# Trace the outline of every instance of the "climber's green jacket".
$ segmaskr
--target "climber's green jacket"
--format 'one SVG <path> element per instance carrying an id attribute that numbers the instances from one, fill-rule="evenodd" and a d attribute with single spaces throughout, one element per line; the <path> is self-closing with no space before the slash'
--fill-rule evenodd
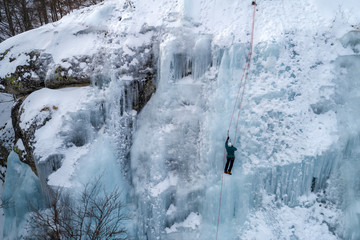
<path id="1" fill-rule="evenodd" d="M 234 153 L 237 149 L 237 148 L 231 145 L 230 147 L 228 144 L 229 137 L 228 137 L 225 143 L 225 147 L 227 152 L 227 157 L 235 158 L 233 157 L 235 157 Z"/>

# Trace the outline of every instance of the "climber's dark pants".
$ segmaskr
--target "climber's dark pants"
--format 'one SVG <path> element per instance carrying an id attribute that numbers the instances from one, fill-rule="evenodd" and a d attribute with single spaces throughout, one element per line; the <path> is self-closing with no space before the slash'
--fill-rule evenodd
<path id="1" fill-rule="evenodd" d="M 227 172 L 231 172 L 231 168 L 232 169 L 235 158 L 236 157 L 227 157 L 227 160 L 224 171 Z M 230 167 L 229 165 L 230 163 Z"/>

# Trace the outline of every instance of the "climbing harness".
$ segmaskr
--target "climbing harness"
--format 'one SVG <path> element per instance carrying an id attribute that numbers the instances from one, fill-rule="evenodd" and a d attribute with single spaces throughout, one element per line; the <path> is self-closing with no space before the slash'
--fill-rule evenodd
<path id="1" fill-rule="evenodd" d="M 231 118 L 227 132 L 228 137 L 229 136 L 229 132 L 235 111 L 238 101 L 241 90 L 242 88 L 242 93 L 239 107 L 238 112 L 236 124 L 234 139 L 235 142 L 236 140 L 237 132 L 240 113 L 241 107 L 242 107 L 243 99 L 245 91 L 245 87 L 250 66 L 252 53 L 253 43 L 254 33 L 255 19 L 256 7 L 257 5 L 255 1 L 253 1 L 252 4 L 254 7 L 253 12 L 252 27 L 250 45 L 248 54 L 246 60 L 245 66 L 243 71 L 241 80 L 236 100 L 234 106 Z M 218 239 L 218 234 L 220 215 L 221 206 L 222 194 L 223 180 L 224 170 L 226 151 L 224 148 L 224 154 L 222 171 L 221 182 L 220 200 L 219 205 L 218 214 L 217 225 L 216 236 L 216 240 Z M 244 82 L 243 86 L 242 87 L 243 80 Z"/>

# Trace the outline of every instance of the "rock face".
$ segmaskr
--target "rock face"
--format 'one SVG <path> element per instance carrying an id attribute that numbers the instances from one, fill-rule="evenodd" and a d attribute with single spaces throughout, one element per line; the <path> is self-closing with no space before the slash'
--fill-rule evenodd
<path id="1" fill-rule="evenodd" d="M 12 110 L 12 122 L 15 134 L 14 143 L 17 143 L 21 139 L 23 148 L 14 147 L 19 156 L 21 161 L 29 165 L 35 174 L 38 175 L 39 168 L 45 164 L 36 164 L 36 160 L 34 155 L 35 133 L 45 125 L 52 117 L 53 113 L 57 110 L 57 106 L 50 106 L 45 100 L 43 103 L 45 107 L 39 109 L 38 114 L 27 123 L 27 128 L 21 127 L 21 116 L 24 111 L 22 104 L 27 97 L 32 92 L 45 87 L 56 89 L 65 87 L 90 85 L 95 89 L 103 90 L 109 87 L 110 82 L 115 79 L 123 80 L 124 92 L 124 99 L 132 99 L 130 104 L 119 101 L 123 112 L 126 105 L 131 107 L 138 112 L 144 107 L 156 89 L 155 85 L 157 64 L 157 56 L 153 49 L 157 50 L 157 46 L 156 42 L 133 49 L 135 54 L 127 54 L 121 47 L 107 54 L 103 49 L 95 56 L 76 56 L 67 59 L 63 59 L 61 65 L 54 64 L 51 55 L 38 52 L 32 52 L 26 56 L 31 56 L 27 66 L 17 66 L 15 72 L 11 75 L 17 77 L 10 81 L 9 78 L 1 79 L 6 91 L 17 96 L 17 101 Z M 109 58 L 116 62 L 111 65 L 113 76 L 110 76 L 107 68 L 103 68 Z M 46 169 L 50 169 L 53 173 L 60 167 L 52 167 L 46 166 Z M 61 161 L 56 161 L 56 165 L 61 165 Z"/>
<path id="2" fill-rule="evenodd" d="M 13 73 L 9 74 L 2 78 L 0 76 L 0 82 L 5 88 L 1 90 L 14 95 L 17 97 L 25 96 L 36 90 L 46 87 L 54 89 L 71 86 L 80 86 L 89 85 L 92 81 L 96 85 L 103 86 L 105 82 L 99 82 L 97 77 L 101 72 L 101 68 L 109 55 L 101 52 L 94 56 L 74 56 L 73 58 L 63 59 L 61 64 L 55 64 L 51 55 L 37 51 L 33 51 L 29 53 L 24 53 L 28 58 L 25 65 L 18 65 Z M 129 55 L 121 56 L 125 53 L 119 48 L 120 53 L 116 53 L 115 57 L 120 58 L 118 63 L 113 67 L 118 68 L 117 75 L 122 75 L 131 76 L 138 81 L 140 90 L 147 86 L 148 90 L 140 94 L 146 100 L 154 91 L 153 86 L 148 84 L 152 79 L 156 71 L 153 66 L 153 57 L 152 53 L 146 55 L 145 51 L 151 50 L 152 46 L 147 46 L 136 50 L 136 54 L 140 54 L 145 57 L 136 64 L 129 66 L 126 70 L 124 67 L 126 64 L 132 62 L 135 58 Z M 5 59 L 0 58 L 0 62 L 8 60 L 10 63 L 13 59 L 11 58 Z M 136 110 L 141 110 L 138 106 Z"/>
<path id="3" fill-rule="evenodd" d="M 11 110 L 13 103 L 12 95 L 0 93 L 0 181 L 4 181 L 5 174 L 5 170 L 7 166 L 7 158 L 13 147 L 14 141 L 14 131 L 12 126 L 11 115 Z"/>
<path id="4" fill-rule="evenodd" d="M 15 143 L 21 140 L 23 144 L 23 148 L 20 148 L 15 145 L 14 150 L 19 156 L 20 160 L 25 163 L 29 165 L 33 172 L 38 175 L 33 155 L 33 149 L 34 136 L 35 131 L 45 124 L 51 117 L 51 116 L 46 117 L 41 123 L 34 121 L 31 126 L 27 131 L 23 131 L 23 130 L 20 126 L 20 118 L 22 110 L 21 109 L 21 105 L 24 99 L 25 98 L 19 98 L 17 102 L 12 109 L 12 123 L 14 128 L 15 136 Z"/>
<path id="5" fill-rule="evenodd" d="M 116 2 L 105 5 L 95 6 L 82 10 L 81 19 L 75 14 L 66 16 L 59 22 L 50 24 L 7 40 L 0 44 L 0 92 L 12 94 L 17 100 L 11 112 L 12 121 L 6 127 L 3 123 L 0 127 L 1 133 L 11 129 L 10 137 L 0 139 L 3 144 L 0 145 L 0 160 L 2 166 L 6 166 L 6 159 L 9 153 L 13 149 L 19 153 L 20 160 L 29 165 L 34 172 L 38 174 L 34 153 L 35 133 L 51 120 L 56 109 L 44 99 L 43 101 L 44 107 L 37 110 L 37 115 L 29 121 L 29 125 L 25 130 L 21 125 L 21 117 L 24 111 L 21 104 L 32 92 L 45 88 L 56 89 L 77 86 L 92 86 L 100 92 L 109 87 L 112 81 L 117 81 L 121 87 L 118 95 L 124 95 L 118 101 L 121 116 L 127 111 L 131 115 L 129 108 L 138 112 L 144 107 L 156 89 L 157 68 L 159 39 L 159 29 L 145 24 L 135 30 L 124 28 L 127 22 L 132 21 L 130 16 L 135 8 L 127 3 L 123 6 Z M 12 142 L 6 146 L 5 142 Z M 109 23 L 115 25 L 109 27 Z"/>
<path id="6" fill-rule="evenodd" d="M 44 68 L 47 64 L 40 57 L 40 52 L 33 51 L 28 53 L 23 53 L 26 57 L 26 64 L 16 66 L 16 70 L 13 72 L 8 74 L 4 77 L 0 79 L 0 83 L 5 86 L 5 91 L 14 95 L 19 96 L 28 94 L 35 90 L 39 89 L 44 87 L 44 81 L 46 72 Z M 1 59 L 0 57 L 1 62 L 7 61 L 12 62 L 16 60 L 16 58 L 10 57 L 6 58 L 5 53 Z"/>
<path id="7" fill-rule="evenodd" d="M 84 64 L 87 65 L 91 63 L 91 56 L 86 56 L 78 57 L 71 59 L 64 59 L 62 65 L 54 64 L 53 58 L 51 54 L 40 52 L 42 51 L 32 51 L 28 53 L 25 52 L 19 56 L 24 55 L 26 59 L 24 64 L 16 66 L 15 72 L 9 73 L 3 78 L 0 77 L 0 83 L 5 87 L 4 91 L 13 94 L 18 97 L 24 96 L 44 87 L 55 88 L 81 84 L 90 84 L 90 73 L 85 71 L 80 66 Z M 6 58 L 3 56 L 0 60 L 0 62 L 5 61 L 11 62 L 17 60 L 11 57 Z"/>

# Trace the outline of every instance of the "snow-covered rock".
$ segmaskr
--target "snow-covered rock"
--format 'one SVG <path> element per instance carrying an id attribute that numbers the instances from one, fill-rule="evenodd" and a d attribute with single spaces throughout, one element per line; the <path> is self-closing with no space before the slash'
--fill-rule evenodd
<path id="1" fill-rule="evenodd" d="M 27 95 L 34 91 L 45 87 L 52 88 L 59 88 L 68 86 L 79 85 L 100 84 L 96 82 L 104 71 L 113 70 L 112 74 L 119 75 L 143 82 L 151 80 L 157 70 L 153 67 L 155 59 L 153 49 L 157 44 L 153 39 L 156 32 L 154 27 L 148 27 L 144 25 L 137 31 L 120 31 L 116 29 L 128 21 L 123 17 L 133 10 L 124 3 L 109 2 L 106 4 L 102 3 L 82 10 L 77 10 L 57 22 L 18 35 L 1 43 L 0 48 L 0 84 L 4 87 L 6 92 L 20 96 Z M 28 39 L 37 39 L 29 42 Z"/>
<path id="2" fill-rule="evenodd" d="M 0 163 L 1 167 L 0 174 L 0 178 L 3 182 L 4 181 L 5 173 L 6 162 L 7 158 L 13 147 L 14 143 L 14 131 L 12 126 L 11 113 L 11 108 L 13 104 L 13 99 L 11 95 L 2 93 L 1 95 L 0 93 Z"/>

